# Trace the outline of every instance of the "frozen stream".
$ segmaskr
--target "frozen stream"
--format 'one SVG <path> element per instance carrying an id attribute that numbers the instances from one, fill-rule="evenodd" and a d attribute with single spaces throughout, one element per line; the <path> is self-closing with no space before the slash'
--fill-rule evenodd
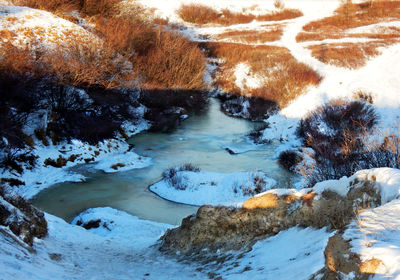
<path id="1" fill-rule="evenodd" d="M 80 166 L 81 170 L 88 178 L 85 183 L 64 183 L 56 185 L 39 193 L 33 200 L 34 205 L 43 210 L 69 221 L 79 213 L 88 208 L 108 206 L 122 210 L 144 219 L 173 224 L 179 224 L 182 218 L 195 212 L 197 207 L 179 204 L 167 201 L 150 192 L 147 187 L 160 179 L 163 171 L 170 167 L 190 162 L 204 170 L 225 173 L 240 171 L 247 171 L 262 170 L 281 184 L 286 184 L 290 175 L 279 167 L 275 159 L 273 160 L 275 145 L 254 145 L 243 136 L 260 124 L 224 115 L 219 109 L 220 104 L 217 99 L 211 98 L 208 110 L 200 115 L 194 115 L 182 123 L 180 127 L 171 133 L 150 133 L 146 132 L 132 137 L 129 142 L 135 144 L 135 150 L 138 154 L 152 158 L 154 164 L 145 168 L 111 174 L 107 174 L 91 169 L 89 165 Z M 224 149 L 228 147 L 241 153 L 232 155 Z"/>

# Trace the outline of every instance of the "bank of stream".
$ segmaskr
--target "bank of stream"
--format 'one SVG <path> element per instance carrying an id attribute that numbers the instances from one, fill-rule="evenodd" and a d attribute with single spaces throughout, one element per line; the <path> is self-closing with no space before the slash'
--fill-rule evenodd
<path id="1" fill-rule="evenodd" d="M 70 221 L 79 213 L 88 208 L 109 206 L 125 211 L 140 218 L 171 224 L 179 224 L 182 218 L 195 212 L 197 207 L 170 202 L 159 197 L 148 190 L 148 186 L 160 180 L 162 172 L 167 168 L 187 163 L 191 163 L 203 170 L 225 173 L 258 170 L 266 172 L 269 176 L 278 181 L 278 185 L 285 186 L 292 176 L 279 167 L 275 158 L 275 144 L 255 145 L 245 137 L 246 133 L 263 124 L 236 118 L 228 117 L 220 111 L 220 101 L 211 97 L 208 109 L 203 113 L 192 116 L 171 133 L 159 133 L 145 132 L 130 138 L 129 143 L 135 144 L 135 150 L 138 154 L 152 158 L 152 165 L 141 169 L 109 174 L 91 169 L 89 165 L 83 165 L 74 169 L 86 175 L 87 181 L 80 183 L 64 183 L 58 184 L 39 193 L 32 201 L 34 205 L 45 211 Z M 228 153 L 227 148 L 238 153 L 236 154 Z"/>

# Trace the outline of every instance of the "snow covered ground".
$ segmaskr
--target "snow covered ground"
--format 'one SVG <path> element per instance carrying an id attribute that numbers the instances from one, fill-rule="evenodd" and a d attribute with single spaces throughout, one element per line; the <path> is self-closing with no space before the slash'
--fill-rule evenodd
<path id="1" fill-rule="evenodd" d="M 73 140 L 69 143 L 45 146 L 39 143 L 33 151 L 33 155 L 38 156 L 36 167 L 32 169 L 25 169 L 23 174 L 18 174 L 14 172 L 4 171 L 2 176 L 6 178 L 17 178 L 26 184 L 18 187 L 9 187 L 9 192 L 20 195 L 27 199 L 31 198 L 44 189 L 57 183 L 69 181 L 74 182 L 84 181 L 85 177 L 79 173 L 71 171 L 71 167 L 81 164 L 85 164 L 88 159 L 91 164 L 87 167 L 110 172 L 123 171 L 145 167 L 151 164 L 151 159 L 140 156 L 130 149 L 129 145 L 123 139 L 110 139 L 96 145 L 90 145 L 77 140 Z M 60 168 L 45 164 L 46 159 L 50 159 L 57 160 L 60 156 L 66 159 L 73 157 L 74 161 L 67 161 L 65 166 Z M 141 130 L 139 125 L 136 132 Z"/>
<path id="2" fill-rule="evenodd" d="M 226 264 L 223 269 L 218 268 L 217 264 L 210 263 L 205 267 L 200 263 L 194 262 L 184 263 L 173 257 L 162 255 L 153 245 L 157 244 L 157 239 L 171 226 L 142 220 L 120 211 L 109 208 L 95 208 L 79 215 L 76 220 L 88 221 L 100 218 L 105 222 L 106 227 L 101 224 L 100 228 L 86 230 L 81 227 L 68 224 L 56 217 L 47 214 L 46 219 L 49 224 L 49 236 L 41 240 L 37 240 L 34 246 L 36 253 L 32 254 L 25 249 L 17 245 L 6 236 L 0 234 L 0 267 L 2 271 L 0 279 L 80 279 L 84 278 L 95 279 L 207 279 L 210 272 L 216 273 L 226 279 L 242 279 L 247 276 L 256 279 L 265 279 L 265 277 L 276 279 L 290 279 L 294 276 L 298 279 L 306 279 L 324 266 L 323 252 L 328 239 L 331 234 L 323 229 L 318 230 L 293 228 L 283 232 L 269 239 L 261 241 L 255 244 L 252 250 Z M 196 268 L 203 268 L 202 272 Z"/>
<path id="3" fill-rule="evenodd" d="M 273 178 L 268 178 L 264 172 L 239 172 L 226 174 L 203 171 L 177 171 L 172 181 L 165 178 L 154 185 L 150 186 L 150 190 L 164 198 L 176 202 L 200 206 L 205 204 L 214 205 L 236 205 L 244 201 L 256 193 L 257 186 L 258 192 L 270 189 L 277 184 Z"/>

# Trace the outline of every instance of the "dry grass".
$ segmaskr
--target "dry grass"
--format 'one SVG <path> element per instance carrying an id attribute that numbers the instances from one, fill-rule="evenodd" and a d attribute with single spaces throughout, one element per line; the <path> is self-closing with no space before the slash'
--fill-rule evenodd
<path id="1" fill-rule="evenodd" d="M 384 47 L 399 41 L 388 40 L 384 41 L 379 40 L 365 43 L 339 43 L 329 44 L 315 45 L 308 47 L 312 52 L 312 56 L 313 56 L 322 62 L 325 63 L 341 67 L 352 69 L 356 69 L 365 65 L 368 60 L 372 57 L 376 56 L 380 54 L 379 48 Z"/>
<path id="2" fill-rule="evenodd" d="M 66 12 L 64 11 L 80 10 L 81 8 L 81 1 L 77 0 L 68 0 L 64 1 L 54 0 L 14 0 L 12 1 L 14 5 L 32 7 L 30 8 L 40 9 L 53 12 L 57 11 L 61 11 Z"/>
<path id="3" fill-rule="evenodd" d="M 257 15 L 232 12 L 227 9 L 222 10 L 221 12 L 217 11 L 210 7 L 204 5 L 194 4 L 190 4 L 186 5 L 182 5 L 177 12 L 178 14 L 184 21 L 197 24 L 206 24 L 211 23 L 225 25 L 248 23 L 254 20 L 261 21 L 278 21 L 282 20 L 295 18 L 303 15 L 300 11 L 293 9 L 285 9 L 274 13 L 261 15 L 255 16 Z"/>
<path id="4" fill-rule="evenodd" d="M 180 89 L 195 90 L 203 89 L 203 79 L 205 68 L 205 57 L 196 44 L 192 43 L 178 34 L 164 31 L 161 27 L 157 29 L 154 24 L 166 24 L 165 20 L 147 19 L 148 14 L 136 12 L 142 10 L 140 6 L 130 4 L 128 12 L 126 6 L 114 5 L 119 1 L 92 1 L 86 0 L 81 3 L 81 9 L 86 15 L 97 14 L 86 19 L 92 23 L 96 33 L 102 40 L 78 30 L 64 29 L 60 31 L 42 27 L 26 28 L 19 28 L 17 32 L 24 35 L 28 42 L 24 47 L 27 51 L 22 52 L 11 44 L 5 45 L 9 38 L 14 39 L 15 35 L 5 30 L 1 31 L 0 45 L 4 45 L 0 50 L 4 52 L 4 69 L 8 68 L 15 73 L 27 73 L 37 77 L 50 76 L 61 83 L 79 86 L 96 85 L 108 88 L 113 88 L 123 86 L 128 87 L 140 86 L 147 89 Z M 43 41 L 56 46 L 49 49 L 41 47 Z M 46 9 L 58 9 L 58 6 L 52 5 L 50 0 Z M 30 5 L 39 7 L 39 1 L 31 1 Z M 102 9 L 111 6 L 116 8 L 105 11 Z M 23 60 L 27 61 L 25 66 Z"/>
<path id="5" fill-rule="evenodd" d="M 286 106 L 291 101 L 298 96 L 302 94 L 307 86 L 320 84 L 321 77 L 307 65 L 298 62 L 290 53 L 288 49 L 280 47 L 270 46 L 252 46 L 240 44 L 228 43 L 209 43 L 204 45 L 209 51 L 210 56 L 224 59 L 225 63 L 221 65 L 220 70 L 216 78 L 218 87 L 225 92 L 250 96 L 259 97 L 277 102 L 282 107 Z M 243 91 L 235 85 L 235 77 L 232 71 L 238 63 L 247 63 L 251 68 L 252 73 L 264 77 L 263 86 L 255 89 L 246 89 Z"/>
<path id="6" fill-rule="evenodd" d="M 157 43 L 154 48 L 148 51 L 147 55 L 137 57 L 134 64 L 140 75 L 141 87 L 148 89 L 161 89 L 200 90 L 204 89 L 204 83 L 203 79 L 205 71 L 205 62 L 204 55 L 198 47 L 198 46 L 180 35 L 172 32 L 159 32 L 157 38 Z"/>
<path id="7" fill-rule="evenodd" d="M 381 22 L 386 22 L 395 21 L 400 19 L 400 1 L 388 1 L 371 1 L 362 3 L 354 4 L 349 1 L 345 3 L 335 11 L 333 16 L 309 23 L 303 27 L 304 32 L 300 32 L 296 38 L 298 42 L 313 41 L 318 41 L 328 39 L 357 38 L 367 38 L 372 40 L 365 43 L 341 43 L 331 44 L 313 45 L 308 48 L 312 51 L 312 55 L 322 62 L 346 68 L 355 69 L 364 66 L 368 60 L 372 57 L 380 54 L 379 48 L 387 46 L 399 42 L 400 36 L 400 28 L 393 26 L 384 26 L 373 29 L 369 32 L 349 32 L 350 29 L 369 25 Z"/>
<path id="8" fill-rule="evenodd" d="M 311 22 L 303 27 L 304 32 L 299 33 L 297 37 L 298 42 L 314 40 L 335 39 L 345 37 L 363 37 L 367 34 L 345 34 L 345 31 L 349 29 L 381 22 L 400 20 L 400 1 L 371 1 L 362 3 L 354 4 L 350 2 L 345 3 L 335 11 L 335 15 L 317 21 Z M 379 33 L 370 36 L 374 36 L 387 36 Z M 398 34 L 398 30 L 394 30 L 394 34 Z"/>
<path id="9" fill-rule="evenodd" d="M 271 42 L 280 40 L 281 36 L 282 36 L 283 32 L 282 26 L 275 26 L 274 28 L 266 31 L 248 30 L 240 30 L 242 31 L 234 30 L 229 31 L 219 34 L 215 37 L 217 40 L 227 40 L 242 43 L 258 43 Z"/>
<path id="10" fill-rule="evenodd" d="M 25 6 L 37 9 L 41 9 L 59 14 L 76 10 L 80 11 L 86 15 L 91 16 L 99 14 L 103 15 L 107 15 L 115 12 L 115 5 L 122 1 L 120 0 L 67 0 L 63 1 L 57 0 L 13 0 L 12 2 L 16 5 L 21 6 Z"/>
<path id="11" fill-rule="evenodd" d="M 120 17 L 96 19 L 96 28 L 99 33 L 109 45 L 130 60 L 134 66 L 141 87 L 148 89 L 183 89 L 188 90 L 199 89 L 203 89 L 203 79 L 205 68 L 205 63 L 204 56 L 196 44 L 192 43 L 177 33 L 163 31 L 162 28 L 155 29 L 152 23 L 146 22 L 141 19 L 125 16 Z"/>
<path id="12" fill-rule="evenodd" d="M 122 57 L 118 57 L 117 53 L 99 40 L 93 40 L 89 41 L 89 38 L 83 38 L 75 37 L 76 40 L 58 42 L 57 48 L 52 50 L 41 47 L 39 41 L 33 36 L 29 42 L 22 46 L 16 47 L 9 41 L 0 41 L 1 71 L 40 78 L 47 76 L 62 84 L 68 84 L 77 86 L 96 85 L 108 88 L 113 88 L 123 86 L 129 86 L 132 79 L 133 81 L 133 73 L 123 61 Z"/>

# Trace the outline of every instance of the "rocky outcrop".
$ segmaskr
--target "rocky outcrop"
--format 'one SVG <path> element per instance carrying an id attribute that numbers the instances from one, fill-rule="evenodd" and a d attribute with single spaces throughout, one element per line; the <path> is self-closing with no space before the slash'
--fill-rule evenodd
<path id="1" fill-rule="evenodd" d="M 351 251 L 351 246 L 348 241 L 344 239 L 342 233 L 340 232 L 330 238 L 324 252 L 325 260 L 325 267 L 323 268 L 311 277 L 312 280 L 320 279 L 321 280 L 332 280 L 349 279 L 346 276 L 352 275 L 350 279 L 364 280 L 368 279 L 371 275 L 375 274 L 382 262 L 381 260 L 374 258 L 363 262 L 357 254 Z"/>
<path id="2" fill-rule="evenodd" d="M 25 200 L 23 198 L 16 196 L 9 197 L 4 195 L 0 189 L 0 225 L 3 226 L 1 233 L 11 235 L 9 231 L 11 231 L 14 236 L 20 238 L 22 241 L 31 246 L 34 238 L 44 238 L 47 234 L 47 223 L 42 212 L 38 210 Z"/>
<path id="3" fill-rule="evenodd" d="M 278 195 L 272 192 L 252 198 L 245 202 L 243 208 L 202 206 L 196 214 L 183 219 L 181 226 L 167 231 L 161 239 L 161 250 L 189 254 L 203 252 L 214 252 L 218 250 L 236 250 L 251 247 L 256 241 L 267 237 L 294 226 L 322 228 L 327 226 L 331 229 L 343 229 L 353 218 L 359 205 L 370 206 L 379 205 L 380 199 L 373 182 L 367 181 L 353 180 L 347 196 L 342 196 L 335 192 L 328 190 L 318 193 L 311 192 L 301 195 L 289 190 L 284 194 Z"/>

